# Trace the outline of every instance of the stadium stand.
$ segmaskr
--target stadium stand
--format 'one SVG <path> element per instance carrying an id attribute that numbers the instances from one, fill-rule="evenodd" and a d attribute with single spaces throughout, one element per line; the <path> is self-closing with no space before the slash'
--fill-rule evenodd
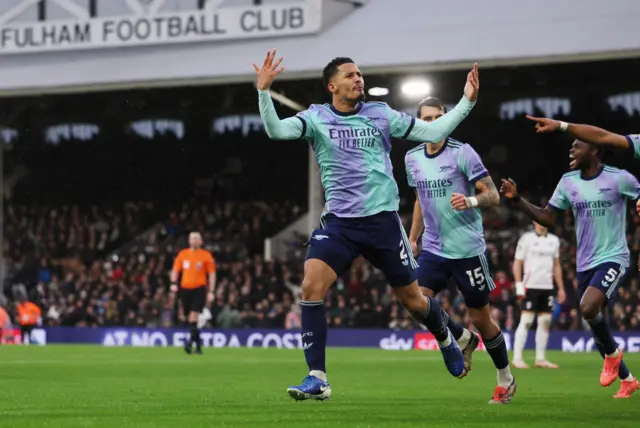
<path id="1" fill-rule="evenodd" d="M 298 305 L 306 235 L 292 244 L 286 259 L 265 260 L 264 242 L 306 212 L 307 172 L 307 145 L 302 142 L 269 142 L 250 115 L 220 116 L 221 110 L 202 108 L 214 92 L 181 88 L 144 92 L 116 92 L 48 98 L 35 106 L 29 99 L 23 100 L 22 111 L 15 121 L 16 130 L 26 129 L 10 146 L 5 144 L 4 197 L 4 304 L 14 316 L 13 298 L 22 291 L 43 308 L 43 325 L 84 326 L 176 326 L 184 324 L 178 300 L 169 289 L 168 273 L 177 250 L 185 247 L 187 233 L 193 229 L 203 232 L 206 248 L 213 252 L 218 268 L 218 284 L 209 327 L 270 327 L 297 328 L 300 324 Z M 549 156 L 540 156 L 541 143 L 534 134 L 522 133 L 526 125 L 518 119 L 508 120 L 492 113 L 509 114 L 502 95 L 496 91 L 482 99 L 485 104 L 457 129 L 455 138 L 472 143 L 483 157 L 495 181 L 515 173 L 522 187 L 537 195 L 550 196 L 560 174 L 566 170 L 566 145 L 544 144 Z M 379 272 L 360 259 L 346 276 L 339 279 L 327 298 L 327 318 L 332 327 L 376 327 L 396 329 L 417 328 L 398 303 Z M 512 264 L 516 242 L 529 224 L 521 213 L 504 204 L 482 213 L 496 288 L 492 295 L 493 311 L 503 328 L 512 329 L 518 324 L 519 310 L 513 289 Z M 166 110 L 177 119 L 163 124 L 162 131 L 152 133 L 140 131 L 158 128 L 152 122 L 133 121 L 122 130 L 110 123 L 92 138 L 64 133 L 60 137 L 51 129 L 42 137 L 26 127 L 42 112 L 80 118 L 86 113 L 78 106 L 91 105 L 94 117 L 103 117 L 122 104 L 131 107 L 118 117 L 122 124 L 135 118 L 156 116 L 169 99 L 178 99 L 183 107 L 179 113 Z M 561 237 L 564 273 L 569 292 L 567 303 L 555 307 L 553 329 L 583 329 L 575 300 L 575 242 L 572 219 L 567 215 L 554 232 Z M 612 311 L 617 330 L 638 328 L 640 297 L 635 269 Z M 581 80 L 567 84 L 565 66 L 530 71 L 548 77 L 547 89 L 568 91 L 580 100 L 601 97 L 600 91 L 582 92 Z M 453 285 L 440 296 L 442 305 L 455 319 L 471 324 L 462 299 Z M 401 196 L 401 212 L 408 230 L 413 198 L 401 167 L 395 170 Z M 526 88 L 530 81 L 508 70 L 486 71 L 483 78 L 495 85 L 509 75 L 511 87 Z M 596 112 L 603 120 L 600 125 L 631 133 L 624 111 Z M 640 248 L 640 218 L 630 210 L 628 238 L 634 265 Z M 213 117 L 209 132 L 191 131 L 189 116 L 202 123 L 205 112 Z M 410 144 L 399 140 L 391 155 L 393 163 L 399 166 Z M 321 99 L 316 82 L 297 83 L 308 87 L 308 96 Z M 595 63 L 588 72 L 596 77 L 613 65 Z M 255 102 L 254 95 L 238 88 L 239 103 Z M 518 135 L 518 147 L 494 142 L 511 139 Z M 617 66 L 623 72 L 629 64 L 621 60 Z M 454 82 L 459 76 L 454 72 L 446 75 Z M 558 117 L 575 120 L 561 111 Z M 443 89 L 449 80 L 442 75 Z M 282 106 L 284 116 L 292 114 Z"/>

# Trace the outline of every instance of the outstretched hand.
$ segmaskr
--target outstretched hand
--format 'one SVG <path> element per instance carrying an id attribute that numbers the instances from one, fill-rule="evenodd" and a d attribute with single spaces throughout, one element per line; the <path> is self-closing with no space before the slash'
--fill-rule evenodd
<path id="1" fill-rule="evenodd" d="M 557 131 L 560 127 L 561 123 L 557 120 L 546 118 L 539 118 L 527 115 L 526 114 L 526 118 L 535 122 L 536 122 L 535 128 L 537 133 L 544 133 L 553 132 Z"/>
<path id="2" fill-rule="evenodd" d="M 477 100 L 479 89 L 479 78 L 478 65 L 479 64 L 475 63 L 472 70 L 468 74 L 466 83 L 464 89 L 464 95 L 472 102 Z"/>
<path id="3" fill-rule="evenodd" d="M 502 195 L 508 199 L 516 198 L 518 194 L 517 190 L 517 186 L 515 182 L 511 178 L 507 179 L 501 179 L 501 183 L 500 192 Z"/>
<path id="4" fill-rule="evenodd" d="M 286 69 L 283 67 L 278 68 L 284 57 L 280 57 L 274 64 L 274 59 L 277 51 L 273 49 L 268 51 L 265 57 L 262 67 L 258 67 L 254 62 L 253 66 L 257 75 L 257 88 L 260 90 L 268 90 L 277 75 L 278 75 Z"/>

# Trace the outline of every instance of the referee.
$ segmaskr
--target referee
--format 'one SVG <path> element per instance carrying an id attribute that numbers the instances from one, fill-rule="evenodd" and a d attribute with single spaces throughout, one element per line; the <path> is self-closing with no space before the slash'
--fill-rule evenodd
<path id="1" fill-rule="evenodd" d="M 188 322 L 191 329 L 191 338 L 185 345 L 185 350 L 189 355 L 192 351 L 192 345 L 196 343 L 196 354 L 202 354 L 200 332 L 198 325 L 198 319 L 206 303 L 213 301 L 216 281 L 216 270 L 213 256 L 210 252 L 201 248 L 203 241 L 200 233 L 192 231 L 189 235 L 189 248 L 181 250 L 176 257 L 171 274 L 172 289 L 177 289 L 178 275 L 182 273 L 180 285 L 180 295 L 184 313 L 188 315 Z"/>

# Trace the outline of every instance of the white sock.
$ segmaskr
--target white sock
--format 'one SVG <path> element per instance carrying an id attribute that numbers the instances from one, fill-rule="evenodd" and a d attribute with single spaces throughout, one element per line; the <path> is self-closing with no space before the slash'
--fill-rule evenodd
<path id="1" fill-rule="evenodd" d="M 497 372 L 498 386 L 505 388 L 509 387 L 513 381 L 513 377 L 510 371 L 510 367 L 508 366 L 502 369 L 498 369 Z"/>
<path id="2" fill-rule="evenodd" d="M 619 355 L 619 351 L 617 348 L 614 353 L 610 354 L 607 354 L 607 357 L 613 358 L 617 358 Z"/>
<path id="3" fill-rule="evenodd" d="M 310 375 L 316 377 L 321 380 L 325 382 L 327 382 L 327 376 L 325 372 L 318 370 L 313 370 L 309 372 Z"/>
<path id="4" fill-rule="evenodd" d="M 439 346 L 441 347 L 445 347 L 449 346 L 452 342 L 452 337 L 451 332 L 447 329 L 448 335 L 446 339 L 447 340 L 441 341 L 443 342 L 438 341 Z"/>
<path id="5" fill-rule="evenodd" d="M 537 320 L 538 325 L 537 326 L 536 334 L 535 338 L 536 342 L 536 361 L 546 361 L 546 350 L 549 338 L 549 331 L 552 319 L 551 313 L 545 313 L 538 315 Z"/>
<path id="6" fill-rule="evenodd" d="M 630 372 L 627 378 L 626 378 L 622 380 L 627 381 L 629 382 L 634 380 L 634 378 L 632 374 Z"/>
<path id="7" fill-rule="evenodd" d="M 463 333 L 459 340 L 457 342 L 460 348 L 463 349 L 466 347 L 470 340 L 472 336 L 472 334 L 468 329 L 464 328 Z"/>
<path id="8" fill-rule="evenodd" d="M 529 311 L 523 311 L 521 317 L 520 322 L 516 330 L 514 344 L 514 354 L 513 361 L 523 361 L 523 350 L 525 345 L 529 330 L 533 322 L 534 318 L 534 313 Z"/>

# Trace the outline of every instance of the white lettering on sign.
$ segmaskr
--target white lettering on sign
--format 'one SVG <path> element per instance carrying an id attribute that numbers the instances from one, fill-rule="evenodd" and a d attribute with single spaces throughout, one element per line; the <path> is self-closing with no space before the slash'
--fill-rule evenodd
<path id="1" fill-rule="evenodd" d="M 612 111 L 615 112 L 620 109 L 624 110 L 628 114 L 626 115 L 632 116 L 636 114 L 640 114 L 640 92 L 630 92 L 612 96 L 608 98 L 608 102 Z"/>
<path id="2" fill-rule="evenodd" d="M 87 123 L 69 123 L 65 124 L 61 124 L 48 127 L 45 133 L 45 139 L 47 143 L 58 145 L 63 139 L 70 140 L 90 141 L 100 133 L 98 125 Z"/>
<path id="3" fill-rule="evenodd" d="M 37 7 L 37 1 L 26 0 L 0 15 L 0 54 L 132 46 L 272 37 L 314 33 L 320 30 L 322 0 L 314 0 L 279 2 L 272 5 L 217 7 L 219 2 L 211 1 L 202 9 L 182 12 L 164 12 L 160 10 L 165 1 L 157 1 L 147 8 L 135 1 L 127 1 L 131 14 L 124 16 L 91 18 L 83 8 L 66 0 L 50 0 L 73 14 L 75 19 L 37 22 L 11 21 L 31 8 Z"/>
<path id="4" fill-rule="evenodd" d="M 240 131 L 244 137 L 248 136 L 250 132 L 262 132 L 264 129 L 263 121 L 259 115 L 235 115 L 233 116 L 227 116 L 215 119 L 213 123 L 213 132 L 219 135 L 223 135 L 229 132 L 236 132 Z"/>
<path id="5" fill-rule="evenodd" d="M 528 98 L 509 101 L 501 104 L 499 113 L 501 120 L 511 120 L 526 114 L 531 115 L 537 114 L 536 110 L 541 112 L 546 117 L 552 118 L 561 115 L 567 116 L 571 114 L 572 107 L 570 99 L 565 98 Z"/>

